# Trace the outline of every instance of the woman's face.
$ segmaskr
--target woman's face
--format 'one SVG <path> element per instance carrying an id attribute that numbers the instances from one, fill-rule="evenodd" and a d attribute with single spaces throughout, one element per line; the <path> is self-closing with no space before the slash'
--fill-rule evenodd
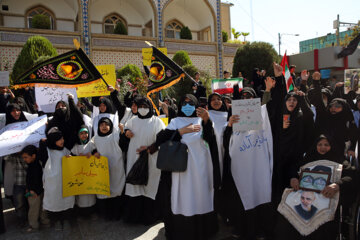
<path id="1" fill-rule="evenodd" d="M 66 105 L 64 103 L 60 102 L 56 105 L 56 109 L 61 109 L 59 108 L 66 109 Z"/>
<path id="2" fill-rule="evenodd" d="M 100 124 L 99 128 L 101 133 L 105 134 L 109 132 L 110 131 L 110 127 L 107 123 L 103 122 L 101 123 Z"/>
<path id="3" fill-rule="evenodd" d="M 21 111 L 15 108 L 10 112 L 12 113 L 10 113 L 12 117 L 16 120 L 19 120 L 21 113 Z"/>
<path id="4" fill-rule="evenodd" d="M 342 105 L 340 103 L 336 103 L 336 102 L 330 105 L 330 109 L 329 110 L 331 114 L 335 114 L 340 113 L 343 109 Z"/>
<path id="5" fill-rule="evenodd" d="M 60 148 L 64 147 L 64 139 L 62 136 L 62 138 L 55 142 L 56 146 L 60 147 Z"/>
<path id="6" fill-rule="evenodd" d="M 321 139 L 317 144 L 317 152 L 322 155 L 323 155 L 330 151 L 331 149 L 330 143 L 329 143 L 327 139 Z"/>
<path id="7" fill-rule="evenodd" d="M 137 114 L 137 105 L 134 103 L 132 103 L 131 108 L 131 110 L 133 114 Z"/>
<path id="8" fill-rule="evenodd" d="M 79 136 L 80 140 L 84 141 L 88 139 L 88 132 L 84 131 L 83 131 L 79 133 Z"/>
<path id="9" fill-rule="evenodd" d="M 286 105 L 287 109 L 289 112 L 293 112 L 296 107 L 298 102 L 296 98 L 292 96 L 293 97 L 289 97 L 286 101 Z"/>
<path id="10" fill-rule="evenodd" d="M 107 107 L 106 106 L 104 103 L 100 103 L 99 107 L 99 111 L 102 113 L 106 112 Z"/>
<path id="11" fill-rule="evenodd" d="M 213 109 L 218 110 L 220 109 L 223 103 L 222 104 L 222 100 L 219 96 L 215 95 L 213 96 L 212 96 L 211 100 L 210 105 Z"/>
<path id="12" fill-rule="evenodd" d="M 254 98 L 253 95 L 247 92 L 245 92 L 241 95 L 241 99 L 253 99 Z"/>

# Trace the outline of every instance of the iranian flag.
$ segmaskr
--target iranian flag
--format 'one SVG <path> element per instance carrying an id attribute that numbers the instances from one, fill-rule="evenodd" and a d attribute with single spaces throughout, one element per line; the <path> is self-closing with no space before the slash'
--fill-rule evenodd
<path id="1" fill-rule="evenodd" d="M 293 80 L 291 75 L 290 72 L 287 59 L 286 52 L 285 53 L 282 59 L 281 64 L 281 65 L 283 69 L 283 76 L 284 74 L 286 84 L 287 92 L 294 90 L 293 84 Z"/>
<path id="2" fill-rule="evenodd" d="M 225 94 L 229 94 L 233 93 L 233 86 L 238 83 L 240 91 L 243 87 L 243 78 L 232 78 L 230 79 L 213 79 L 212 82 L 212 91 L 218 93 L 222 95 Z"/>

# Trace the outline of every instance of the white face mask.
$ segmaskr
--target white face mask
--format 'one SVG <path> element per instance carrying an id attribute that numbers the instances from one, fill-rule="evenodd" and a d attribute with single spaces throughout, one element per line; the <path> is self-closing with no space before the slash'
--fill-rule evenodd
<path id="1" fill-rule="evenodd" d="M 138 108 L 138 112 L 140 115 L 141 116 L 146 116 L 149 112 L 149 108 Z"/>

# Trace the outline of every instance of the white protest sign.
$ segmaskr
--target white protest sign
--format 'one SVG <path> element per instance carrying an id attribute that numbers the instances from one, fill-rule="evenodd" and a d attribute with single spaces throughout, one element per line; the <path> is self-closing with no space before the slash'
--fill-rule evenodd
<path id="1" fill-rule="evenodd" d="M 239 131 L 260 130 L 262 129 L 262 124 L 261 107 L 260 98 L 256 98 L 252 99 L 234 100 L 232 102 L 232 115 L 238 115 L 240 118 L 239 122 L 233 124 L 233 131 L 235 132 Z"/>
<path id="2" fill-rule="evenodd" d="M 55 107 L 57 102 L 62 100 L 68 102 L 68 98 L 67 94 L 73 94 L 75 103 L 77 103 L 77 99 L 76 88 L 62 88 L 40 87 L 35 87 L 35 92 L 36 102 L 40 110 L 46 113 L 50 113 L 55 112 Z"/>
<path id="3" fill-rule="evenodd" d="M 7 71 L 0 71 L 0 86 L 2 87 L 9 86 L 9 72 Z"/>
<path id="4" fill-rule="evenodd" d="M 29 145 L 33 145 L 38 146 L 40 140 L 45 137 L 45 125 L 47 121 L 47 116 L 43 115 L 30 121 L 18 122 L 10 124 L 6 126 L 0 130 L 0 156 L 4 156 L 15 153 L 20 152 L 25 146 Z"/>
<path id="5" fill-rule="evenodd" d="M 118 115 L 117 111 L 115 114 L 105 113 L 101 113 L 93 118 L 93 121 L 92 126 L 94 131 L 94 135 L 97 135 L 98 127 L 98 123 L 101 118 L 105 117 L 109 118 L 112 122 L 113 124 L 113 128 L 117 130 L 119 129 L 119 125 Z"/>

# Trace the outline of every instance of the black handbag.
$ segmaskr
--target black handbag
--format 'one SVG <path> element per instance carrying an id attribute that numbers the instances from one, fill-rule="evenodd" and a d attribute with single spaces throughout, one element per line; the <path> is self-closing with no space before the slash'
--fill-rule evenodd
<path id="1" fill-rule="evenodd" d="M 184 144 L 179 141 L 173 141 L 174 136 L 175 138 L 176 133 L 177 132 L 175 132 L 168 141 L 160 145 L 160 149 L 158 153 L 157 162 L 157 168 L 164 171 L 175 172 L 182 172 L 186 171 L 187 167 L 188 157 L 188 149 L 187 145 Z"/>
<path id="2" fill-rule="evenodd" d="M 132 167 L 128 174 L 126 178 L 126 183 L 128 183 L 134 185 L 144 185 L 146 186 L 148 182 L 149 171 L 148 164 L 148 154 L 146 150 L 141 152 L 139 157 Z"/>

